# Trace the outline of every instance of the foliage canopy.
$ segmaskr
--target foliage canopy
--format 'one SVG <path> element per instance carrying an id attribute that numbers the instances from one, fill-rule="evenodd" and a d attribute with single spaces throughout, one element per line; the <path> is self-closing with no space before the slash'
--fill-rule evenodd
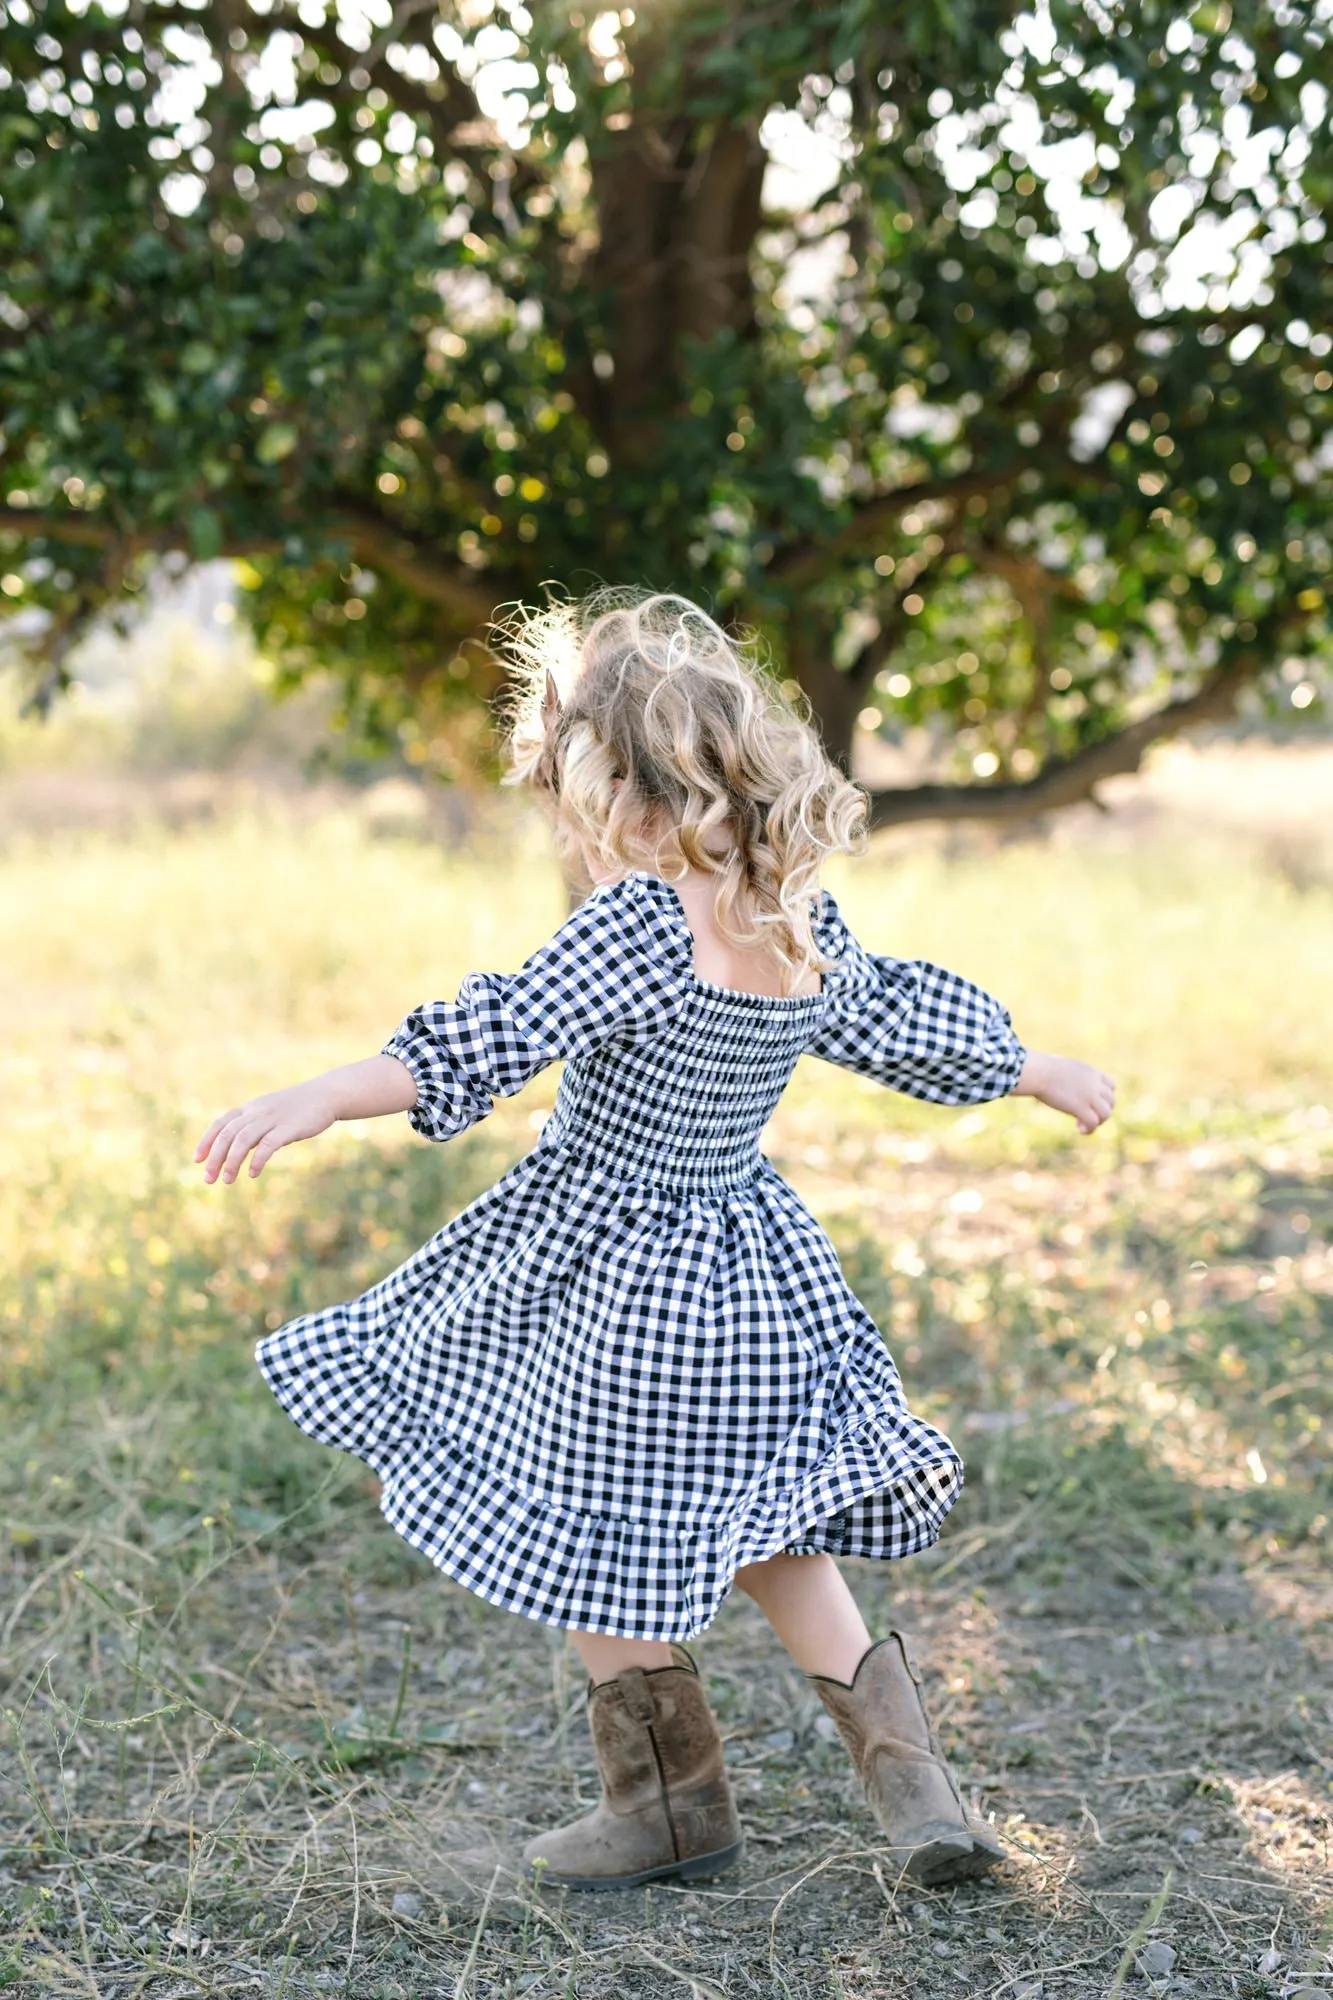
<path id="1" fill-rule="evenodd" d="M 127 7 L 7 0 L 0 10 L 0 544 L 7 629 L 49 699 L 89 618 L 132 602 L 165 550 L 241 558 L 247 615 L 288 676 L 332 663 L 353 725 L 448 773 L 478 757 L 496 668 L 476 640 L 496 606 L 554 579 L 575 590 L 596 579 L 685 588 L 762 631 L 845 761 L 857 726 L 930 725 L 961 782 L 875 793 L 876 817 L 1025 813 L 1082 795 L 1164 733 L 1229 712 L 1243 688 L 1317 712 L 1328 632 L 1333 192 L 1328 11 L 1314 0 L 1207 0 L 1200 5 L 932 0 L 893 10 L 862 0 L 648 0 L 616 13 L 504 0 L 135 0 Z"/>

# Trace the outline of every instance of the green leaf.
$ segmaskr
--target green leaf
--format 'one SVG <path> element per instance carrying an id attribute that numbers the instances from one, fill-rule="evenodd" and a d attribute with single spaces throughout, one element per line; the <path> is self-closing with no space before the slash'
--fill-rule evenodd
<path id="1" fill-rule="evenodd" d="M 299 431 L 295 425 L 283 422 L 268 424 L 261 434 L 256 449 L 256 455 L 261 464 L 272 465 L 281 462 L 295 449 L 299 441 Z"/>
<path id="2" fill-rule="evenodd" d="M 188 522 L 191 545 L 194 555 L 201 561 L 214 559 L 221 554 L 224 543 L 223 525 L 216 511 L 203 506 L 196 506 L 189 511 Z"/>

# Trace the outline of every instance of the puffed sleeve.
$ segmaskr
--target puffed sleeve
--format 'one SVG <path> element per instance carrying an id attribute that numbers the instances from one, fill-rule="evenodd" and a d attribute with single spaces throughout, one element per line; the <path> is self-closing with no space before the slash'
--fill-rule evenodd
<path id="1" fill-rule="evenodd" d="M 408 1120 L 420 1135 L 441 1142 L 459 1134 L 491 1113 L 495 1097 L 514 1095 L 554 1060 L 589 1052 L 612 1041 L 622 1046 L 648 1039 L 668 1024 L 685 1001 L 687 969 L 676 940 L 635 876 L 594 891 L 550 939 L 513 974 L 472 972 L 462 980 L 456 999 L 425 1002 L 411 1012 L 382 1050 L 407 1066 L 419 1093 Z"/>
<path id="2" fill-rule="evenodd" d="M 925 960 L 898 960 L 867 951 L 852 934 L 829 892 L 825 891 L 818 931 L 821 944 L 836 963 L 825 979 L 829 1000 L 808 1052 L 908 1095 L 941 1104 L 961 1105 L 999 1098 L 1015 1088 L 1027 1053 L 1014 1033 L 1008 1012 L 995 998 L 960 976 Z"/>

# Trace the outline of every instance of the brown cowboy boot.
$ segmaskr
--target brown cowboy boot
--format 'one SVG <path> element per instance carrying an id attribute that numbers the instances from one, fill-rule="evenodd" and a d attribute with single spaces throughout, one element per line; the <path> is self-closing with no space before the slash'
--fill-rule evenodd
<path id="1" fill-rule="evenodd" d="M 990 1825 L 968 1812 L 929 1721 L 915 1664 L 903 1635 L 895 1631 L 866 1651 L 850 1686 L 824 1676 L 807 1677 L 835 1723 L 861 1778 L 871 1809 L 888 1838 L 903 1875 L 931 1886 L 984 1872 L 1006 1857 Z"/>
<path id="2" fill-rule="evenodd" d="M 716 1874 L 740 1861 L 744 1843 L 724 1764 L 720 1736 L 692 1658 L 683 1647 L 673 1646 L 673 1665 L 657 1668 L 625 1668 L 612 1680 L 588 1686 L 588 1717 L 603 1789 L 599 1805 L 575 1823 L 531 1839 L 522 1850 L 525 1862 L 553 1884 L 587 1889 L 626 1887 L 665 1877 L 693 1879 Z"/>

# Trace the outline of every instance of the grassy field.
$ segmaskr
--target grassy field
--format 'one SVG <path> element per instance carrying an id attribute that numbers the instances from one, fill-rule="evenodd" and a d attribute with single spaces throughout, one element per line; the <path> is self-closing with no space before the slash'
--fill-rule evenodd
<path id="1" fill-rule="evenodd" d="M 946 1746 L 1014 1852 L 999 1877 L 946 1895 L 900 1889 L 806 1687 L 748 1603 L 734 1598 L 696 1648 L 724 1727 L 750 1841 L 744 1870 L 714 1885 L 576 1900 L 526 1892 L 510 1865 L 523 1838 L 593 1795 L 579 1671 L 560 1636 L 487 1609 L 440 1579 L 381 1524 L 365 1469 L 305 1441 L 273 1407 L 250 1361 L 260 1331 L 371 1283 L 530 1144 L 555 1085 L 550 1075 L 460 1143 L 430 1149 L 396 1120 L 341 1130 L 234 1189 L 204 1189 L 188 1155 L 207 1117 L 237 1097 L 374 1049 L 412 1003 L 474 967 L 515 965 L 560 919 L 560 888 L 536 834 L 472 859 L 370 833 L 350 811 L 274 811 L 194 829 L 58 835 L 0 853 L 0 1191 L 1 1580 L 0 1979 L 24 1994 L 499 1996 L 831 1995 L 833 2000 L 1086 2000 L 1099 1995 L 1314 1996 L 1331 1970 L 1333 1715 L 1325 1545 L 1330 1507 L 1328 1336 L 1333 1318 L 1333 893 L 1240 839 L 968 846 L 891 843 L 830 881 L 871 947 L 940 958 L 1003 994 L 1027 1040 L 1094 1058 L 1121 1079 L 1121 1114 L 1090 1142 L 1031 1104 L 938 1113 L 814 1063 L 799 1071 L 765 1146 L 818 1213 L 899 1358 L 913 1401 L 959 1439 L 970 1481 L 939 1549 L 909 1566 L 847 1565 L 876 1630 L 899 1618 L 919 1637 Z"/>

